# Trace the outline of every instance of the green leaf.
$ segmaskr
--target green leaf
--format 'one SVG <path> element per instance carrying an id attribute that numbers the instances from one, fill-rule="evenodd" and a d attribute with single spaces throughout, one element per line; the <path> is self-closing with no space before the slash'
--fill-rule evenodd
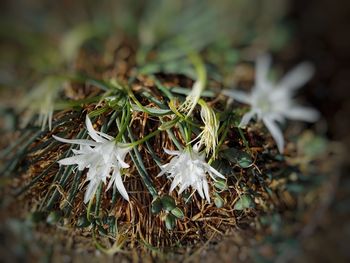
<path id="1" fill-rule="evenodd" d="M 87 216 L 85 215 L 81 216 L 80 216 L 77 221 L 76 226 L 76 227 L 80 228 L 84 228 L 89 226 L 91 223 L 87 218 Z"/>
<path id="2" fill-rule="evenodd" d="M 186 204 L 192 201 L 192 196 L 190 191 L 185 191 L 182 193 L 182 197 Z"/>
<path id="3" fill-rule="evenodd" d="M 224 201 L 217 193 L 216 196 L 214 198 L 214 202 L 217 208 L 222 208 L 224 205 Z"/>
<path id="4" fill-rule="evenodd" d="M 157 214 L 160 213 L 161 209 L 162 211 L 162 203 L 161 199 L 157 197 L 158 198 L 155 198 L 152 202 L 151 207 L 151 211 L 153 214 Z"/>
<path id="5" fill-rule="evenodd" d="M 107 235 L 108 233 L 107 229 L 106 229 L 101 225 L 100 225 L 97 227 L 100 235 Z"/>
<path id="6" fill-rule="evenodd" d="M 89 117 L 91 118 L 99 116 L 104 113 L 108 110 L 108 107 L 103 107 L 92 111 L 89 113 Z"/>
<path id="7" fill-rule="evenodd" d="M 227 175 L 232 174 L 233 172 L 233 170 L 228 160 L 227 160 L 223 158 L 219 158 L 221 159 L 216 159 L 212 164 L 211 166 L 216 169 L 216 170 L 222 174 Z"/>
<path id="8" fill-rule="evenodd" d="M 250 155 L 247 153 L 243 151 L 234 148 L 230 148 L 224 150 L 220 153 L 223 158 L 231 162 L 233 162 L 237 163 L 240 167 L 245 168 L 247 168 L 251 166 L 253 162 L 253 161 Z"/>
<path id="9" fill-rule="evenodd" d="M 115 88 L 112 84 L 107 82 L 103 80 L 94 79 L 90 78 L 87 78 L 86 81 L 87 84 L 93 85 L 101 89 L 102 90 L 107 91 L 111 91 L 109 90 L 115 89 Z"/>
<path id="10" fill-rule="evenodd" d="M 170 214 L 168 214 L 165 221 L 166 228 L 169 230 L 172 230 L 175 226 L 176 223 L 176 219 L 174 215 Z"/>
<path id="11" fill-rule="evenodd" d="M 114 216 L 108 216 L 106 219 L 106 223 L 108 226 L 108 230 L 109 234 L 115 237 L 116 236 L 117 228 L 116 221 L 116 217 Z"/>
<path id="12" fill-rule="evenodd" d="M 172 111 L 167 109 L 163 109 L 147 107 L 144 106 L 143 109 L 137 105 L 135 104 L 131 104 L 131 106 L 134 111 L 145 112 L 146 112 L 152 115 L 157 116 L 162 116 L 172 114 Z"/>
<path id="13" fill-rule="evenodd" d="M 51 211 L 46 220 L 47 223 L 52 225 L 57 223 L 62 217 L 62 212 L 60 211 Z"/>
<path id="14" fill-rule="evenodd" d="M 252 164 L 252 160 L 249 155 L 245 155 L 247 156 L 241 156 L 241 158 L 237 161 L 238 165 L 242 168 L 247 168 L 251 166 Z"/>
<path id="15" fill-rule="evenodd" d="M 158 128 L 160 130 L 167 130 L 171 128 L 177 124 L 180 118 L 178 117 L 175 118 L 167 122 L 162 123 Z"/>
<path id="16" fill-rule="evenodd" d="M 179 94 L 182 95 L 189 95 L 192 90 L 191 88 L 186 88 L 174 86 L 175 87 L 170 87 L 170 91 L 173 93 Z M 206 97 L 213 98 L 217 95 L 211 90 L 205 90 L 201 93 L 201 97 Z"/>
<path id="17" fill-rule="evenodd" d="M 182 210 L 179 208 L 177 207 L 173 209 L 172 208 L 171 212 L 174 216 L 180 219 L 183 219 L 184 218 L 184 214 Z"/>
<path id="18" fill-rule="evenodd" d="M 223 179 L 217 179 L 214 184 L 214 185 L 218 190 L 223 191 L 228 189 L 228 187 L 226 181 Z"/>
<path id="19" fill-rule="evenodd" d="M 170 196 L 166 196 L 168 195 L 161 197 L 161 200 L 163 207 L 166 211 L 170 211 L 174 209 L 175 208 L 176 208 L 175 200 Z"/>
<path id="20" fill-rule="evenodd" d="M 47 213 L 45 212 L 40 211 L 36 211 L 32 213 L 31 213 L 29 217 L 30 221 L 34 223 L 38 223 L 45 220 L 45 219 L 47 215 Z"/>
<path id="21" fill-rule="evenodd" d="M 236 203 L 234 207 L 235 210 L 242 210 L 252 208 L 256 207 L 255 206 L 255 204 L 253 200 L 250 195 L 246 194 L 242 194 L 244 195 L 241 195 L 239 200 Z"/>
<path id="22" fill-rule="evenodd" d="M 109 107 L 113 109 L 121 109 L 125 106 L 127 99 L 125 96 L 120 93 L 121 94 L 119 94 L 115 96 L 110 96 L 105 98 Z"/>

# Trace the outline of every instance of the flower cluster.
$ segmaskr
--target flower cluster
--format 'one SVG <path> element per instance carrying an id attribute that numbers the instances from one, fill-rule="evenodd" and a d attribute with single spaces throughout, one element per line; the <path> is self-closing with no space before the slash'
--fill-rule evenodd
<path id="1" fill-rule="evenodd" d="M 186 119 L 198 103 L 201 107 L 201 119 L 204 124 L 196 138 L 187 144 L 185 149 L 176 151 L 163 150 L 173 157 L 170 162 L 161 166 L 161 171 L 158 176 L 166 175 L 171 181 L 170 192 L 179 187 L 178 194 L 189 188 L 198 193 L 200 197 L 210 203 L 208 176 L 214 181 L 218 178 L 226 179 L 223 175 L 207 163 L 205 159 L 207 154 L 212 153 L 212 160 L 217 156 L 219 127 L 220 121 L 214 110 L 200 97 L 206 82 L 206 74 L 204 68 L 197 66 L 198 76 L 199 76 L 185 102 L 180 106 L 179 110 L 187 113 Z M 309 64 L 303 63 L 287 74 L 277 83 L 272 82 L 268 77 L 268 73 L 270 65 L 270 57 L 263 56 L 257 59 L 255 84 L 250 94 L 233 90 L 223 92 L 228 96 L 233 98 L 242 103 L 250 104 L 251 108 L 243 117 L 239 126 L 243 127 L 247 125 L 253 117 L 257 116 L 258 120 L 262 120 L 276 142 L 280 152 L 284 151 L 284 138 L 278 124 L 288 119 L 315 121 L 318 117 L 318 112 L 310 108 L 297 105 L 292 98 L 295 92 L 299 88 L 311 77 L 313 69 Z M 120 136 L 112 137 L 102 132 L 95 131 L 89 118 L 86 116 L 86 125 L 88 133 L 93 140 L 64 139 L 54 136 L 56 140 L 67 143 L 80 145 L 80 149 L 73 149 L 74 156 L 63 159 L 58 162 L 62 165 L 78 165 L 78 170 L 88 169 L 86 181 L 89 182 L 84 199 L 85 204 L 93 198 L 98 187 L 102 183 L 106 184 L 109 179 L 107 190 L 113 185 L 117 188 L 121 195 L 128 201 L 129 197 L 122 180 L 122 169 L 130 167 L 124 160 L 135 143 L 126 145 L 117 141 Z M 204 144 L 205 148 L 202 152 L 199 150 Z M 192 148 L 191 144 L 194 141 L 198 141 Z M 186 140 L 191 140 L 187 133 Z M 149 134 L 139 142 L 143 142 Z"/>

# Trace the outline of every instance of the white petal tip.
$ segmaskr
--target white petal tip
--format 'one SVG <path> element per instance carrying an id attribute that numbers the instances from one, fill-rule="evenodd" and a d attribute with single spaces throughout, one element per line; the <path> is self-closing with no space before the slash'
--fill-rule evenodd
<path id="1" fill-rule="evenodd" d="M 62 141 L 60 140 L 63 139 L 55 135 L 52 135 L 53 138 L 58 141 Z"/>

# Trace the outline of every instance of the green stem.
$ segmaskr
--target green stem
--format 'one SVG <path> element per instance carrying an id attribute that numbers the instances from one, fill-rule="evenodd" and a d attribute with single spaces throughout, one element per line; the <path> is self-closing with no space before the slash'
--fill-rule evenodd
<path id="1" fill-rule="evenodd" d="M 223 143 L 226 138 L 230 125 L 230 121 L 227 121 L 225 126 L 224 124 L 220 129 L 218 133 L 218 135 L 221 131 L 220 130 L 224 129 L 223 133 L 214 152 L 214 154 L 213 154 L 208 162 L 208 164 L 210 164 L 214 161 L 215 157 L 215 153 L 219 153 L 218 152 Z"/>
<path id="2" fill-rule="evenodd" d="M 127 128 L 129 124 L 131 115 L 130 108 L 130 104 L 128 103 L 126 103 L 126 114 L 125 111 L 125 107 L 122 116 L 121 124 L 122 122 L 122 124 L 119 132 L 115 139 L 116 142 L 120 141 Z"/>
<path id="3" fill-rule="evenodd" d="M 151 115 L 153 114 L 145 108 L 137 99 L 131 90 L 129 88 L 128 93 L 129 96 L 137 106 L 145 112 Z"/>
<path id="4" fill-rule="evenodd" d="M 248 142 L 245 137 L 243 132 L 241 128 L 238 127 L 238 130 L 241 137 L 246 148 L 249 153 L 250 151 L 250 150 Z"/>
<path id="5" fill-rule="evenodd" d="M 162 124 L 157 128 L 160 130 L 167 130 L 171 128 L 177 124 L 177 122 L 181 119 L 178 116 L 173 119 L 167 122 L 162 122 Z"/>
<path id="6" fill-rule="evenodd" d="M 165 88 L 155 76 L 152 76 L 152 77 L 155 82 L 156 86 L 168 99 L 172 99 L 174 97 L 171 92 L 170 92 L 168 88 Z"/>
<path id="7" fill-rule="evenodd" d="M 160 130 L 156 130 L 151 133 L 147 135 L 141 139 L 137 141 L 132 142 L 132 143 L 125 144 L 121 147 L 134 147 L 140 144 L 141 144 L 149 139 L 153 137 L 159 133 L 160 133 Z"/>
<path id="8" fill-rule="evenodd" d="M 130 152 L 130 156 L 138 171 L 141 177 L 143 182 L 153 198 L 157 197 L 158 195 L 157 191 L 152 182 L 146 170 L 142 161 L 142 158 L 139 152 L 135 146 L 133 149 L 136 159 Z M 130 145 L 131 144 L 135 143 L 134 142 L 133 136 L 129 127 L 127 126 L 128 135 L 131 141 Z M 146 140 L 150 138 L 150 133 L 148 138 L 146 138 L 147 136 L 140 140 Z M 120 123 L 117 117 L 117 126 L 120 127 Z M 126 142 L 126 140 L 124 136 L 122 136 L 123 141 Z M 159 130 L 156 131 L 160 132 Z"/>
<path id="9" fill-rule="evenodd" d="M 64 215 L 68 217 L 70 214 L 73 207 L 72 204 L 78 192 L 79 183 L 81 182 L 81 178 L 83 173 L 82 171 L 78 171 L 76 175 L 74 177 L 73 183 L 71 189 L 70 188 L 68 199 L 63 210 L 64 211 Z"/>
<path id="10" fill-rule="evenodd" d="M 181 144 L 177 139 L 173 132 L 169 129 L 167 129 L 166 132 L 167 132 L 169 137 L 178 149 L 179 150 L 183 150 L 183 148 Z"/>
<path id="11" fill-rule="evenodd" d="M 178 118 L 183 121 L 195 127 L 201 128 L 199 127 L 201 126 L 197 124 L 190 120 L 188 115 L 186 115 L 186 116 L 179 112 L 175 106 L 174 101 L 172 100 L 170 100 L 169 105 L 168 103 L 170 109 L 174 112 L 177 117 Z M 176 119 L 175 117 L 174 121 Z"/>
<path id="12" fill-rule="evenodd" d="M 92 222 L 91 213 L 92 206 L 95 196 L 93 196 L 90 200 L 88 204 L 87 211 L 87 218 L 89 222 Z"/>
<path id="13" fill-rule="evenodd" d="M 95 193 L 96 204 L 95 207 L 95 217 L 98 217 L 99 215 L 100 208 L 101 202 L 102 185 L 102 183 L 100 183 L 96 192 Z"/>

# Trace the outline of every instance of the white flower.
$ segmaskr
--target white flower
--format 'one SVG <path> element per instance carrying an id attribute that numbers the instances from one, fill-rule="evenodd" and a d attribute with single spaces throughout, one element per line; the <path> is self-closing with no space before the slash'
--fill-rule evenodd
<path id="1" fill-rule="evenodd" d="M 86 116 L 86 125 L 88 133 L 93 140 L 75 139 L 70 140 L 61 138 L 53 135 L 56 140 L 66 143 L 81 145 L 79 150 L 74 149 L 72 150 L 75 155 L 58 161 L 60 165 L 70 165 L 77 164 L 80 171 L 81 171 L 87 168 L 88 170 L 86 181 L 90 181 L 85 193 L 84 200 L 85 203 L 92 199 L 100 183 L 103 182 L 105 185 L 108 177 L 109 178 L 111 172 L 113 172 L 108 185 L 107 190 L 111 187 L 113 183 L 123 197 L 129 202 L 129 197 L 123 184 L 120 169 L 129 167 L 129 165 L 123 161 L 125 157 L 130 150 L 130 148 L 122 147 L 123 145 L 114 141 L 114 138 L 104 133 L 100 132 L 94 130 L 91 122 L 88 116 Z"/>
<path id="2" fill-rule="evenodd" d="M 182 151 L 172 151 L 164 149 L 167 154 L 176 156 L 168 163 L 162 166 L 161 171 L 157 176 L 161 176 L 167 172 L 169 178 L 173 179 L 170 189 L 170 193 L 179 185 L 180 187 L 178 192 L 180 195 L 183 191 L 191 186 L 193 189 L 197 190 L 202 199 L 206 198 L 206 199 L 210 204 L 209 190 L 207 178 L 207 172 L 214 181 L 216 176 L 224 179 L 224 176 L 208 164 L 205 160 L 205 153 L 198 153 L 198 145 L 194 145 L 193 149 L 187 148 Z"/>
<path id="3" fill-rule="evenodd" d="M 262 120 L 265 125 L 268 129 L 276 142 L 280 152 L 283 152 L 284 146 L 284 140 L 282 132 L 278 126 L 277 122 L 283 123 L 287 117 L 287 119 L 301 120 L 311 122 L 316 121 L 319 117 L 319 113 L 314 109 L 298 105 L 292 100 L 292 98 L 296 91 L 309 80 L 313 73 L 313 67 L 307 63 L 303 63 L 299 65 L 291 71 L 286 74 L 277 84 L 268 79 L 268 74 L 271 58 L 267 55 L 257 58 L 256 67 L 255 86 L 254 86 L 250 95 L 239 91 L 224 91 L 224 94 L 234 98 L 238 101 L 244 103 L 251 105 L 251 110 L 244 115 L 239 126 L 242 127 L 246 126 L 251 119 L 256 115 L 257 115 L 258 120 Z"/>

